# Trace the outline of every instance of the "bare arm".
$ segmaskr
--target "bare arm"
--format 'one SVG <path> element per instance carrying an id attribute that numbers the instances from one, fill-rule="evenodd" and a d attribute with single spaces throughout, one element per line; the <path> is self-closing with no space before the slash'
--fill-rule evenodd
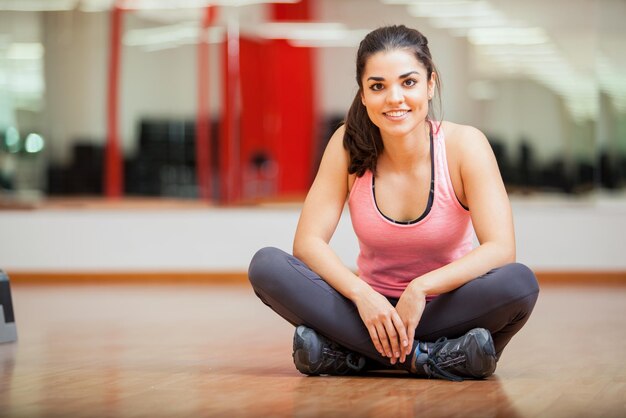
<path id="1" fill-rule="evenodd" d="M 295 235 L 293 250 L 294 255 L 305 263 L 335 289 L 347 298 L 354 302 L 376 348 L 381 354 L 390 357 L 393 364 L 408 347 L 408 340 L 404 326 L 397 312 L 384 296 L 375 291 L 345 266 L 330 247 L 329 242 L 338 224 L 348 193 L 348 171 L 349 157 L 347 152 L 343 147 L 344 128 L 339 128 L 331 138 L 322 159 L 318 173 L 306 198 Z"/>
<path id="2" fill-rule="evenodd" d="M 348 192 L 348 156 L 342 145 L 343 135 L 343 128 L 339 128 L 331 138 L 322 159 L 319 170 L 305 200 L 296 231 L 293 247 L 293 254 L 308 265 L 334 288 L 347 298 L 352 300 L 368 286 L 345 266 L 330 247 L 329 242 L 334 233 L 342 213 Z"/>
<path id="3" fill-rule="evenodd" d="M 464 193 L 468 204 L 473 225 L 480 245 L 469 253 L 447 265 L 414 279 L 405 291 L 396 307 L 406 326 L 410 343 L 413 339 L 415 328 L 419 322 L 424 305 L 425 296 L 429 294 L 442 294 L 453 290 L 493 269 L 515 261 L 515 241 L 511 206 L 494 155 L 486 138 L 480 131 L 470 127 L 463 127 L 463 138 L 459 143 L 461 156 L 460 169 Z"/>

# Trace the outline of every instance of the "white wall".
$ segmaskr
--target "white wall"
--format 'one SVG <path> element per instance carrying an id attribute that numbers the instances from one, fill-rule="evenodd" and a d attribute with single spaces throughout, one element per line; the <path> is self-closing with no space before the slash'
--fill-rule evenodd
<path id="1" fill-rule="evenodd" d="M 59 12 L 43 13 L 43 44 L 45 49 L 44 72 L 46 89 L 45 106 L 42 117 L 45 122 L 43 132 L 48 141 L 47 146 L 49 155 L 53 160 L 65 162 L 69 159 L 72 141 L 79 139 L 102 144 L 106 135 L 106 101 L 108 62 L 108 15 L 103 13 Z"/>
<path id="2" fill-rule="evenodd" d="M 570 147 L 566 136 L 567 128 L 572 122 L 567 119 L 561 100 L 545 87 L 529 80 L 502 80 L 494 83 L 497 91 L 497 97 L 484 102 L 484 118 L 481 127 L 486 133 L 503 140 L 510 150 L 517 150 L 517 146 L 522 138 L 532 145 L 538 161 L 542 162 L 561 155 Z"/>
<path id="3" fill-rule="evenodd" d="M 179 272 L 244 271 L 256 250 L 265 246 L 275 246 L 290 252 L 300 207 L 287 208 L 155 210 L 62 210 L 0 211 L 0 269 L 11 271 L 78 272 L 149 272 L 170 271 Z M 539 271 L 573 271 L 577 270 L 626 271 L 626 258 L 624 254 L 624 234 L 626 230 L 626 205 L 623 200 L 591 200 L 578 202 L 537 200 L 539 201 L 513 201 L 518 256 L 518 260 Z M 354 269 L 358 246 L 346 210 L 331 244 L 346 265 Z"/>

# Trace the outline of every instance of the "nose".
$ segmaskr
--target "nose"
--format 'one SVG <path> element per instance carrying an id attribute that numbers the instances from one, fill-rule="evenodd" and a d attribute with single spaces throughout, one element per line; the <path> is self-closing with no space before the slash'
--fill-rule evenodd
<path id="1" fill-rule="evenodd" d="M 387 90 L 388 92 L 386 99 L 389 104 L 398 104 L 403 102 L 404 98 L 402 90 L 399 86 L 392 86 Z"/>

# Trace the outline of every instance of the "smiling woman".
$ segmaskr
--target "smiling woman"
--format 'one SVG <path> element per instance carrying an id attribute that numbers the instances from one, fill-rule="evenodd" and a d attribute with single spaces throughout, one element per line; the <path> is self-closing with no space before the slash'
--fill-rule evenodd
<path id="1" fill-rule="evenodd" d="M 292 357 L 297 369 L 304 374 L 351 374 L 373 369 L 400 369 L 417 376 L 458 380 L 491 376 L 506 345 L 528 320 L 539 292 L 535 276 L 526 266 L 515 263 L 515 247 L 511 207 L 492 151 L 484 135 L 473 127 L 435 120 L 431 113 L 431 102 L 439 83 L 426 38 L 419 31 L 402 26 L 385 26 L 368 34 L 358 48 L 355 78 L 359 87 L 345 122 L 330 139 L 315 180 L 307 196 L 295 235 L 293 256 L 274 248 L 263 248 L 252 259 L 249 278 L 260 299 L 296 327 Z M 344 266 L 329 246 L 347 199 L 353 227 L 359 241 L 358 276 Z M 480 244 L 473 249 L 474 232 Z"/>

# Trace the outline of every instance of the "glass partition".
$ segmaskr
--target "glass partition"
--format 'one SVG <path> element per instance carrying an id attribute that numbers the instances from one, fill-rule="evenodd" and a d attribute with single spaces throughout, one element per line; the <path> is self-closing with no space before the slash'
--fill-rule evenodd
<path id="1" fill-rule="evenodd" d="M 199 84 L 198 71 L 206 71 L 205 101 L 209 125 L 212 182 L 218 187 L 222 161 L 219 148 L 224 99 L 224 43 L 228 19 L 235 18 L 244 57 L 240 60 L 237 103 L 240 111 L 236 117 L 243 197 L 282 199 L 278 179 L 287 175 L 275 150 L 284 147 L 271 134 L 287 117 L 280 114 L 280 93 L 292 88 L 261 69 L 274 67 L 279 48 L 310 48 L 313 77 L 308 81 L 315 100 L 314 143 L 307 152 L 311 161 L 310 180 L 330 133 L 343 118 L 357 88 L 352 76 L 357 43 L 369 29 L 392 22 L 417 27 L 429 37 L 431 49 L 443 79 L 443 118 L 479 127 L 489 137 L 510 193 L 591 196 L 600 191 L 620 195 L 626 169 L 626 58 L 623 46 L 625 3 L 620 1 L 526 1 L 489 1 L 311 0 L 307 2 L 311 21 L 274 26 L 267 4 L 226 8 L 237 13 L 219 12 L 205 33 L 201 28 L 206 9 L 136 10 L 125 14 L 122 33 L 119 104 L 120 134 L 123 149 L 125 195 L 198 199 L 196 146 Z M 103 196 L 104 158 L 107 134 L 106 106 L 110 23 L 108 6 L 91 10 L 84 1 L 75 0 L 69 10 L 11 10 L 0 1 L 0 202 L 51 196 Z M 199 66 L 198 39 L 207 42 L 207 66 Z M 269 42 L 285 42 L 285 46 L 267 48 Z"/>

